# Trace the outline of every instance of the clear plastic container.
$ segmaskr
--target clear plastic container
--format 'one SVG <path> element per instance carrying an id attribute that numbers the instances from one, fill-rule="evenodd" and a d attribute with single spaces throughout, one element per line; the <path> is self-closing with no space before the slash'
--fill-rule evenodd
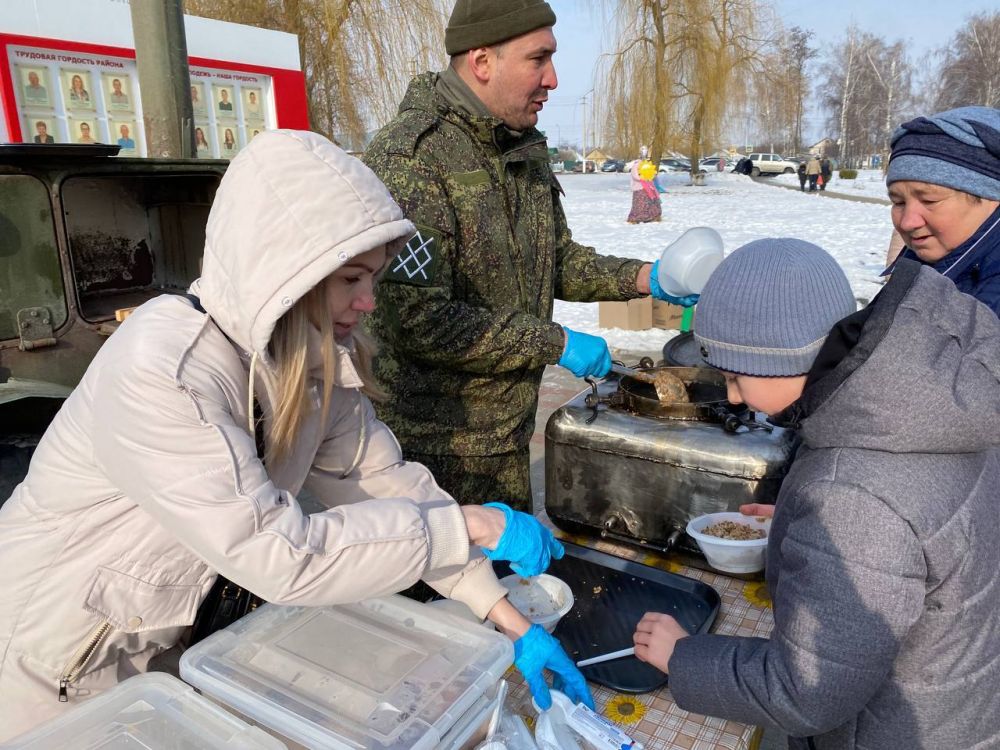
<path id="1" fill-rule="evenodd" d="M 135 750 L 279 750 L 286 747 L 280 741 L 243 722 L 196 693 L 192 688 L 170 675 L 153 672 L 132 677 L 45 725 L 3 744 L 5 750 Z"/>
<path id="2" fill-rule="evenodd" d="M 456 722 L 500 679 L 513 660 L 513 645 L 504 635 L 469 624 L 441 610 L 397 595 L 353 604 L 319 608 L 265 606 L 188 650 L 181 659 L 181 677 L 207 694 L 292 741 L 311 748 L 368 749 L 436 748 Z"/>
<path id="3" fill-rule="evenodd" d="M 744 515 L 738 512 L 720 512 L 700 516 L 693 519 L 687 524 L 686 532 L 695 540 L 710 565 L 720 571 L 736 573 L 751 573 L 763 570 L 765 566 L 765 558 L 771 519 Z M 730 540 L 701 533 L 706 527 L 728 520 L 762 530 L 766 533 L 763 538 L 750 540 Z"/>

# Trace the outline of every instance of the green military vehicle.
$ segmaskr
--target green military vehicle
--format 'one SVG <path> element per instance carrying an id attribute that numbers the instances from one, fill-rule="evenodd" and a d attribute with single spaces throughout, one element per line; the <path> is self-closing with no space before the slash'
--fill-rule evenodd
<path id="1" fill-rule="evenodd" d="M 182 293 L 199 274 L 209 209 L 226 166 L 226 161 L 130 159 L 117 157 L 118 146 L 22 145 L 0 145 L 0 505 L 26 473 L 31 452 L 59 407 L 79 380 L 100 346 L 134 307 L 161 293 Z"/>

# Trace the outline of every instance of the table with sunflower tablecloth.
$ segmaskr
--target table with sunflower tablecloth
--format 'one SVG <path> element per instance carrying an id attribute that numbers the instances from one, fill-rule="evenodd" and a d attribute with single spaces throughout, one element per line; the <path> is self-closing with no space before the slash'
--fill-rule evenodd
<path id="1" fill-rule="evenodd" d="M 612 720 L 649 750 L 670 750 L 677 747 L 692 750 L 713 750 L 718 747 L 736 750 L 758 750 L 763 730 L 753 726 L 687 712 L 677 706 L 667 685 L 652 693 L 636 694 L 619 693 L 590 682 L 598 713 Z M 680 556 L 663 556 L 601 540 L 570 535 L 553 528 L 559 538 L 614 555 L 699 580 L 713 587 L 720 595 L 721 605 L 711 632 L 724 635 L 768 637 L 773 627 L 770 598 L 762 578 L 744 580 L 686 566 Z M 511 686 L 508 706 L 527 708 L 516 712 L 531 721 L 530 695 L 519 673 L 513 667 L 505 677 Z M 539 518 L 549 525 L 548 519 Z"/>

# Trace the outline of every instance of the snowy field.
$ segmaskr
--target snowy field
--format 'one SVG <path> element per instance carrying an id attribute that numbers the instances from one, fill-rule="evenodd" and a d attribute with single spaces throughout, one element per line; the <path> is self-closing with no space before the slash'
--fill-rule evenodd
<path id="1" fill-rule="evenodd" d="M 830 184 L 827 188 L 827 192 L 876 198 L 888 201 L 884 177 L 880 170 L 859 170 L 856 178 L 852 180 L 845 180 L 838 178 L 836 171 Z M 772 179 L 781 184 L 799 187 L 798 178 L 795 174 L 783 174 L 767 179 Z"/>
<path id="2" fill-rule="evenodd" d="M 693 226 L 709 226 L 721 233 L 727 253 L 752 240 L 776 236 L 801 238 L 823 247 L 840 262 L 860 303 L 867 303 L 882 286 L 879 281 L 892 231 L 888 205 L 856 202 L 792 191 L 726 172 L 709 174 L 705 187 L 688 186 L 688 175 L 660 175 L 668 192 L 663 194 L 663 217 L 660 223 L 630 225 L 626 222 L 631 200 L 628 174 L 563 174 L 558 177 L 566 193 L 563 203 L 575 239 L 603 253 L 654 261 L 665 246 Z M 570 328 L 604 336 L 611 347 L 633 351 L 657 351 L 672 333 L 656 328 L 641 332 L 598 328 L 598 304 L 555 301 L 554 320 Z M 862 185 L 872 181 L 859 176 Z"/>

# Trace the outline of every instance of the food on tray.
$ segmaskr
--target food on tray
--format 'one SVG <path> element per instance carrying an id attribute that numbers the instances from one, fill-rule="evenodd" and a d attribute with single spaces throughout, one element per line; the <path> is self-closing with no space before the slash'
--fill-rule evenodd
<path id="1" fill-rule="evenodd" d="M 719 538 L 738 541 L 746 541 L 760 539 L 766 536 L 765 530 L 745 524 L 727 520 L 709 526 L 703 529 L 701 533 Z"/>
<path id="2" fill-rule="evenodd" d="M 689 402 L 689 397 L 684 383 L 674 374 L 666 370 L 661 370 L 656 372 L 653 378 L 653 383 L 658 398 L 661 403 L 685 403 Z"/>

